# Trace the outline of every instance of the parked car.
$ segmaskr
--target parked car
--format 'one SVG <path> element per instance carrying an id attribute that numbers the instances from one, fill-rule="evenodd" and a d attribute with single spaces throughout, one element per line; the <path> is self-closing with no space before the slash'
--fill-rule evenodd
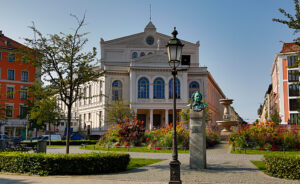
<path id="1" fill-rule="evenodd" d="M 51 135 L 51 141 L 58 140 L 62 140 L 60 135 L 57 135 L 53 134 L 55 135 Z M 50 138 L 50 136 L 48 135 L 42 135 L 40 139 L 38 140 L 49 140 Z"/>
<path id="2" fill-rule="evenodd" d="M 0 134 L 0 140 L 5 140 L 10 141 L 11 140 L 8 136 L 4 134 Z"/>

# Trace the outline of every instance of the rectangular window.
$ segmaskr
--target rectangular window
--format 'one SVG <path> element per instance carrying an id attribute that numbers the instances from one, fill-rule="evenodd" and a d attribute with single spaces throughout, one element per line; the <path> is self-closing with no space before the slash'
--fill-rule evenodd
<path id="1" fill-rule="evenodd" d="M 26 118 L 27 114 L 27 106 L 23 105 L 21 105 L 19 106 L 20 110 L 20 115 L 18 116 L 22 119 Z"/>
<path id="2" fill-rule="evenodd" d="M 28 71 L 22 71 L 21 74 L 21 81 L 27 82 L 28 80 Z"/>
<path id="3" fill-rule="evenodd" d="M 6 95 L 7 93 L 7 99 L 13 99 L 14 97 L 14 87 L 11 87 L 7 86 Z"/>
<path id="4" fill-rule="evenodd" d="M 6 117 L 10 118 L 13 117 L 13 105 L 7 104 L 6 105 Z"/>
<path id="5" fill-rule="evenodd" d="M 93 86 L 89 85 L 89 104 L 91 104 L 92 98 L 92 87 Z"/>
<path id="6" fill-rule="evenodd" d="M 288 67 L 291 68 L 299 67 L 296 65 L 295 64 L 295 63 L 298 59 L 298 57 L 296 56 L 287 56 L 288 63 Z"/>
<path id="7" fill-rule="evenodd" d="M 28 64 L 29 62 L 28 63 L 29 59 L 27 56 L 23 56 L 22 59 L 22 63 L 24 64 Z"/>
<path id="8" fill-rule="evenodd" d="M 0 61 L 2 61 L 2 52 L 0 52 Z"/>
<path id="9" fill-rule="evenodd" d="M 299 124 L 300 122 L 300 114 L 298 113 L 294 114 L 290 114 L 289 124 Z"/>
<path id="10" fill-rule="evenodd" d="M 299 72 L 296 70 L 289 70 L 288 73 L 288 82 L 298 82 L 299 80 Z"/>
<path id="11" fill-rule="evenodd" d="M 190 65 L 191 57 L 191 55 L 182 55 L 181 64 L 182 65 Z"/>
<path id="12" fill-rule="evenodd" d="M 289 96 L 300 96 L 299 91 L 299 85 L 297 84 L 292 84 L 290 85 L 289 86 Z"/>
<path id="13" fill-rule="evenodd" d="M 15 79 L 14 70 L 10 69 L 8 69 L 8 75 L 7 73 L 8 77 L 7 75 L 7 80 L 14 80 Z"/>
<path id="14" fill-rule="evenodd" d="M 101 130 L 101 126 L 102 122 L 101 124 L 102 120 L 102 111 L 99 111 L 99 130 Z"/>
<path id="15" fill-rule="evenodd" d="M 300 103 L 297 101 L 300 99 L 290 99 L 289 101 L 290 105 L 289 103 L 290 109 L 290 111 L 298 111 L 300 108 Z"/>
<path id="16" fill-rule="evenodd" d="M 16 58 L 15 54 L 14 53 L 10 53 L 9 55 L 8 53 L 8 61 L 11 62 L 15 62 Z"/>
<path id="17" fill-rule="evenodd" d="M 88 115 L 88 119 L 90 122 L 91 118 L 91 113 L 89 113 Z"/>
<path id="18" fill-rule="evenodd" d="M 20 95 L 20 99 L 25 100 L 27 99 L 27 89 L 28 91 L 27 87 L 21 87 Z"/>

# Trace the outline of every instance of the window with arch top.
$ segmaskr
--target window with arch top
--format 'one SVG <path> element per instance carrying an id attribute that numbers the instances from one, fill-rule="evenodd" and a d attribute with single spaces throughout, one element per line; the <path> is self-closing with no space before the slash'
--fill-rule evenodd
<path id="1" fill-rule="evenodd" d="M 175 94 L 176 98 L 180 98 L 180 82 L 178 78 L 176 78 L 176 87 L 175 91 L 176 89 L 175 93 L 176 92 Z M 173 80 L 172 78 L 169 82 L 169 98 L 173 98 Z"/>
<path id="2" fill-rule="evenodd" d="M 122 82 L 119 80 L 115 80 L 112 84 L 112 100 L 120 100 L 122 97 Z"/>
<path id="3" fill-rule="evenodd" d="M 162 99 L 166 96 L 164 96 L 165 91 L 164 86 L 165 84 L 163 79 L 161 78 L 156 78 L 154 81 L 153 96 L 154 99 Z"/>
<path id="4" fill-rule="evenodd" d="M 199 83 L 195 81 L 194 81 L 190 83 L 189 86 L 189 97 L 191 98 L 193 93 L 196 91 L 199 91 L 200 90 Z"/>
<path id="5" fill-rule="evenodd" d="M 145 56 L 145 54 L 146 53 L 142 52 L 140 53 L 140 57 Z"/>
<path id="6" fill-rule="evenodd" d="M 149 98 L 149 80 L 145 77 L 143 77 L 139 79 L 138 82 L 138 98 Z"/>
<path id="7" fill-rule="evenodd" d="M 137 52 L 133 52 L 132 55 L 132 59 L 137 58 L 138 57 L 138 53 Z"/>

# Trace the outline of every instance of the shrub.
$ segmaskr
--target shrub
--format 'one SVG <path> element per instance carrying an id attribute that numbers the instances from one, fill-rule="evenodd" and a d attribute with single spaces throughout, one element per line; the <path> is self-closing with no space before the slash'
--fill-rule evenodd
<path id="1" fill-rule="evenodd" d="M 5 152 L 4 152 L 0 154 L 0 171 L 6 172 L 19 173 L 25 173 L 41 175 L 74 175 L 93 174 L 97 174 L 113 172 L 117 172 L 126 170 L 130 160 L 129 154 L 115 153 L 95 153 L 73 154 L 54 154 L 32 153 Z"/>
<path id="2" fill-rule="evenodd" d="M 96 144 L 98 140 L 70 140 L 70 145 L 77 145 L 88 144 L 88 145 L 92 144 Z M 54 141 L 51 141 L 51 145 L 66 145 L 66 141 L 64 140 L 59 140 L 61 141 L 56 140 L 52 140 Z M 26 146 L 31 147 L 37 144 L 37 141 L 22 141 L 21 144 L 25 144 Z M 47 141 L 47 145 L 49 145 L 49 141 Z"/>
<path id="3" fill-rule="evenodd" d="M 292 156 L 282 156 L 268 155 L 264 155 L 265 159 L 266 171 L 268 174 L 273 176 L 276 177 L 288 179 L 300 179 L 300 157 Z"/>

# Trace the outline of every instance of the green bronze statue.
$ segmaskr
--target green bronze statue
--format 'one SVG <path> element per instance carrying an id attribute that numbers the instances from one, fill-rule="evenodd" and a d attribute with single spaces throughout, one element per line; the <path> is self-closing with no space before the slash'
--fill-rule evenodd
<path id="1" fill-rule="evenodd" d="M 207 108 L 207 104 L 200 101 L 202 101 L 202 96 L 200 92 L 199 91 L 195 91 L 192 95 L 192 102 L 188 105 L 190 108 L 191 109 L 194 111 L 199 112 L 205 109 L 206 106 Z"/>

